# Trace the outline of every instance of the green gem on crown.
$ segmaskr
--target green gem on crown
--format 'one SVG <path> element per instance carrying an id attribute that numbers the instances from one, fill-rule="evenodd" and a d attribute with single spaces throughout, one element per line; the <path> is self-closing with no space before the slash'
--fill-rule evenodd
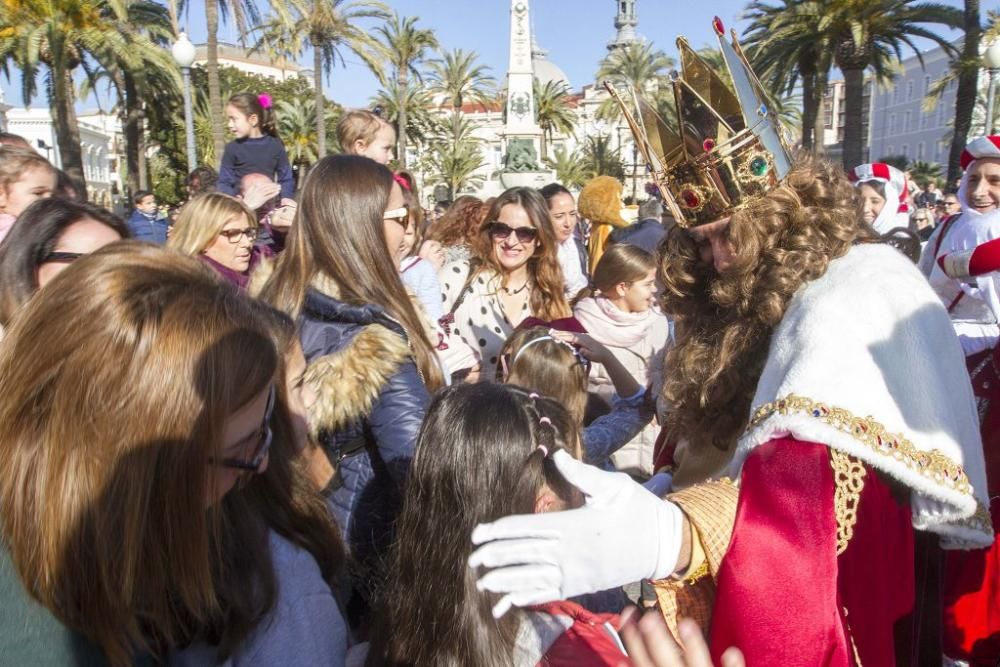
<path id="1" fill-rule="evenodd" d="M 757 156 L 751 161 L 749 167 L 752 174 L 758 177 L 765 175 L 769 168 L 768 160 L 761 156 Z"/>

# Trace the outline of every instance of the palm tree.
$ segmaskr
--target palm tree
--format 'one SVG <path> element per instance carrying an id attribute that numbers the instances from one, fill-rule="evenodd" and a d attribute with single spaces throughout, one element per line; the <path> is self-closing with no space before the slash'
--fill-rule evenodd
<path id="1" fill-rule="evenodd" d="M 611 150 L 611 144 L 609 135 L 588 136 L 584 146 L 581 164 L 588 178 L 603 175 L 611 176 L 623 181 L 625 176 L 625 171 L 623 161 L 617 152 Z"/>
<path id="2" fill-rule="evenodd" d="M 424 144 L 434 135 L 440 135 L 443 129 L 441 121 L 432 111 L 433 103 L 431 94 L 424 88 L 410 83 L 405 92 L 400 92 L 396 89 L 398 84 L 393 78 L 387 82 L 387 89 L 378 91 L 371 101 L 373 107 L 377 106 L 383 108 L 382 117 L 401 127 L 405 116 L 406 136 L 416 144 Z"/>
<path id="3" fill-rule="evenodd" d="M 822 129 L 824 122 L 820 110 L 828 73 L 832 65 L 831 50 L 826 42 L 828 35 L 823 31 L 824 0 L 780 0 L 780 4 L 771 5 L 759 0 L 750 3 L 744 15 L 750 22 L 743 35 L 743 40 L 756 73 L 774 98 L 780 99 L 787 96 L 801 83 L 802 110 L 801 119 L 801 144 L 804 149 L 819 152 L 823 146 Z"/>
<path id="4" fill-rule="evenodd" d="M 309 99 L 294 99 L 279 100 L 275 106 L 277 112 L 278 130 L 286 149 L 290 163 L 300 165 L 309 165 L 316 161 L 318 145 L 316 127 L 313 121 L 315 117 L 315 100 Z"/>
<path id="5" fill-rule="evenodd" d="M 276 16 L 261 28 L 271 41 L 283 41 L 292 53 L 297 45 L 308 45 L 312 48 L 315 98 L 315 122 L 318 141 L 317 157 L 322 158 L 326 153 L 326 138 L 324 113 L 326 100 L 323 90 L 324 71 L 328 76 L 337 63 L 344 64 L 343 54 L 345 50 L 357 55 L 381 81 L 385 78 L 380 59 L 382 55 L 379 43 L 358 23 L 363 19 L 386 19 L 389 15 L 386 5 L 378 0 L 286 0 L 286 3 L 273 3 Z M 293 56 L 301 56 L 300 51 Z"/>
<path id="6" fill-rule="evenodd" d="M 554 130 L 567 135 L 573 134 L 576 123 L 576 115 L 570 105 L 573 98 L 568 86 L 565 81 L 548 81 L 542 86 L 536 77 L 533 82 L 536 111 L 536 121 L 542 130 L 541 145 L 541 156 L 544 161 L 548 156 L 548 144 L 552 139 Z"/>
<path id="7" fill-rule="evenodd" d="M 430 62 L 431 68 L 430 77 L 431 91 L 444 95 L 443 103 L 449 104 L 452 109 L 453 136 L 457 139 L 460 133 L 459 128 L 462 108 L 465 102 L 479 102 L 485 105 L 490 102 L 496 82 L 488 73 L 491 68 L 477 63 L 478 55 L 473 51 L 465 51 L 461 48 L 444 53 L 442 58 Z"/>
<path id="8" fill-rule="evenodd" d="M 431 143 L 431 149 L 425 156 L 423 165 L 428 173 L 432 184 L 443 184 L 448 187 L 450 200 L 454 200 L 455 196 L 462 191 L 478 188 L 485 180 L 483 176 L 476 173 L 485 163 L 481 149 L 482 141 L 473 136 L 474 127 L 468 119 L 460 118 L 457 126 L 446 129 L 444 135 Z"/>
<path id="9" fill-rule="evenodd" d="M 411 74 L 416 81 L 422 83 L 422 76 L 418 66 L 424 59 L 428 50 L 439 48 L 438 42 L 432 30 L 416 28 L 417 17 L 400 18 L 395 12 L 392 18 L 376 29 L 380 38 L 381 46 L 393 70 L 394 91 L 405 96 L 409 89 L 409 78 Z M 396 106 L 398 116 L 397 129 L 397 138 L 398 142 L 397 159 L 401 168 L 406 169 L 407 158 L 406 153 L 408 124 L 407 123 L 407 106 L 402 99 L 397 99 Z M 382 80 L 383 85 L 387 85 L 388 81 Z"/>
<path id="10" fill-rule="evenodd" d="M 132 4 L 107 0 L 66 0 L 56 3 L 40 0 L 0 3 L 0 65 L 5 71 L 11 62 L 22 70 L 22 93 L 27 104 L 37 93 L 37 77 L 43 64 L 48 70 L 46 85 L 62 166 L 84 197 L 86 192 L 79 127 L 75 108 L 74 71 L 81 65 L 90 76 L 103 69 L 114 68 L 134 73 L 149 68 L 173 69 L 169 55 L 145 34 L 129 24 L 130 18 L 142 20 L 146 13 L 156 11 L 141 0 Z"/>
<path id="11" fill-rule="evenodd" d="M 231 17 L 239 34 L 243 35 L 247 33 L 249 25 L 257 25 L 260 21 L 260 15 L 253 0 L 207 0 L 204 4 L 207 31 L 206 46 L 206 70 L 208 82 L 209 107 L 212 112 L 209 117 L 216 165 L 221 158 L 225 144 L 225 136 L 223 124 L 223 105 L 218 68 L 218 31 L 220 18 L 227 21 Z M 183 8 L 184 0 L 180 4 Z"/>
<path id="12" fill-rule="evenodd" d="M 941 165 L 918 160 L 909 165 L 908 170 L 913 181 L 917 183 L 921 188 L 925 188 L 930 181 L 939 182 L 942 176 L 942 172 Z"/>
<path id="13" fill-rule="evenodd" d="M 656 97 L 665 90 L 666 72 L 675 66 L 675 61 L 650 43 L 644 42 L 635 42 L 624 48 L 614 50 L 601 62 L 596 76 L 599 81 L 609 81 L 617 87 L 640 91 L 651 97 Z M 600 105 L 597 113 L 598 117 L 617 124 L 622 120 L 621 110 L 615 101 L 609 98 Z"/>
<path id="14" fill-rule="evenodd" d="M 960 27 L 962 22 L 962 11 L 942 4 L 909 0 L 829 0 L 826 16 L 828 38 L 835 47 L 833 60 L 845 76 L 845 131 L 843 145 L 843 164 L 848 170 L 864 161 L 862 127 L 864 72 L 870 67 L 878 79 L 887 80 L 892 77 L 896 63 L 901 59 L 904 46 L 913 50 L 922 64 L 921 54 L 913 42 L 913 38 L 923 38 L 933 41 L 949 52 L 955 50 L 948 41 L 922 24 L 938 24 L 950 27 Z"/>
<path id="15" fill-rule="evenodd" d="M 568 188 L 581 188 L 589 178 L 589 174 L 583 163 L 575 153 L 569 153 L 565 146 L 559 146 L 552 157 L 545 160 L 547 166 L 555 171 L 557 181 Z"/>
<path id="16" fill-rule="evenodd" d="M 962 24 L 964 28 L 963 48 L 957 64 L 958 76 L 953 133 L 947 172 L 948 183 L 954 183 L 962 176 L 961 155 L 967 141 L 972 121 L 972 116 L 978 91 L 978 86 L 980 59 L 979 48 L 981 39 L 980 8 L 979 0 L 965 0 L 962 15 Z"/>

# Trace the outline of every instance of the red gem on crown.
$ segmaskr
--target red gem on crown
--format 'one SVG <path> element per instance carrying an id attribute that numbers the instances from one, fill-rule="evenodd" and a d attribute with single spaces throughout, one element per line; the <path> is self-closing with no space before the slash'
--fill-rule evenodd
<path id="1" fill-rule="evenodd" d="M 715 140 L 711 138 L 708 138 L 703 141 L 703 147 L 706 152 L 709 152 L 715 148 L 716 144 Z"/>
<path id="2" fill-rule="evenodd" d="M 723 24 L 721 20 L 718 16 L 715 16 L 712 21 L 712 25 L 718 36 L 723 36 L 725 33 L 725 29 Z"/>
<path id="3" fill-rule="evenodd" d="M 685 189 L 680 194 L 682 202 L 687 208 L 696 208 L 701 203 L 701 199 L 696 192 L 690 189 Z"/>

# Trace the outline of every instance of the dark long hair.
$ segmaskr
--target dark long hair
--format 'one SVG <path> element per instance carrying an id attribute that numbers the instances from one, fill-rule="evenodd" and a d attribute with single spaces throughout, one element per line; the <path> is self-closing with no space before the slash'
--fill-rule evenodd
<path id="1" fill-rule="evenodd" d="M 501 275 L 502 269 L 494 254 L 494 243 L 489 239 L 488 223 L 497 220 L 503 206 L 514 205 L 522 207 L 538 231 L 535 254 L 528 260 L 528 272 L 533 284 L 530 299 L 531 315 L 549 321 L 572 316 L 564 292 L 565 281 L 559 261 L 557 243 L 546 201 L 537 190 L 527 187 L 509 188 L 493 201 L 484 220 L 474 251 L 482 261 L 483 267 Z"/>
<path id="2" fill-rule="evenodd" d="M 0 245 L 0 326 L 8 327 L 16 311 L 38 291 L 37 270 L 49 254 L 54 251 L 60 237 L 69 226 L 85 218 L 91 218 L 111 228 L 124 239 L 132 237 L 129 229 L 122 219 L 100 207 L 86 203 L 79 203 L 56 197 L 36 201 L 23 211 Z"/>
<path id="3" fill-rule="evenodd" d="M 375 627 L 367 665 L 512 666 L 513 651 L 521 615 L 510 612 L 497 622 L 490 613 L 499 596 L 478 592 L 475 586 L 476 574 L 465 564 L 472 548 L 470 536 L 475 525 L 510 515 L 533 512 L 537 492 L 545 482 L 561 497 L 570 498 L 573 492 L 550 458 L 553 451 L 568 446 L 579 434 L 568 413 L 554 402 L 509 385 L 481 383 L 451 386 L 435 396 L 425 418 L 407 484 L 403 510 L 397 525 L 397 540 L 390 557 L 390 577 Z M 541 422 L 546 416 L 551 424 Z"/>
<path id="4" fill-rule="evenodd" d="M 296 219 L 272 276 L 262 289 L 261 298 L 294 317 L 299 316 L 310 282 L 320 273 L 335 282 L 340 293 L 332 296 L 356 305 L 372 304 L 382 307 L 405 328 L 416 363 L 430 391 L 444 384 L 434 351 L 424 331 L 424 325 L 403 287 L 395 258 L 391 255 L 386 243 L 383 217 L 393 182 L 393 174 L 388 168 L 362 156 L 336 155 L 323 158 L 311 170 L 304 185 Z"/>

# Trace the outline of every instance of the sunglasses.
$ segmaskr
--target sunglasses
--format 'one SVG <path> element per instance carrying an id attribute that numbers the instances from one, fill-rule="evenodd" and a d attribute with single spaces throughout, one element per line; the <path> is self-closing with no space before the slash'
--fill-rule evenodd
<path id="1" fill-rule="evenodd" d="M 485 228 L 490 236 L 495 241 L 501 241 L 509 238 L 512 233 L 516 234 L 517 240 L 522 243 L 528 243 L 533 241 L 537 238 L 538 232 L 537 228 L 527 226 L 514 228 L 504 223 L 498 221 L 494 221 L 487 224 Z"/>
<path id="2" fill-rule="evenodd" d="M 51 252 L 43 258 L 42 263 L 48 263 L 53 262 L 60 263 L 71 263 L 80 258 L 86 255 L 86 253 L 64 252 Z"/>
<path id="3" fill-rule="evenodd" d="M 409 212 L 406 206 L 384 212 L 383 220 L 390 220 L 400 225 L 405 229 L 408 227 L 409 221 Z"/>
<path id="4" fill-rule="evenodd" d="M 270 424 L 276 401 L 275 385 L 271 385 L 263 422 L 261 428 L 257 435 L 257 443 L 252 456 L 249 460 L 245 460 L 236 458 L 210 459 L 210 464 L 257 473 L 268 453 L 273 440 L 273 433 Z"/>
<path id="5" fill-rule="evenodd" d="M 256 240 L 259 233 L 257 229 L 251 228 L 244 228 L 246 229 L 222 230 L 219 234 L 227 239 L 231 244 L 235 244 L 239 243 L 240 239 L 245 236 L 248 240 L 252 242 Z"/>

